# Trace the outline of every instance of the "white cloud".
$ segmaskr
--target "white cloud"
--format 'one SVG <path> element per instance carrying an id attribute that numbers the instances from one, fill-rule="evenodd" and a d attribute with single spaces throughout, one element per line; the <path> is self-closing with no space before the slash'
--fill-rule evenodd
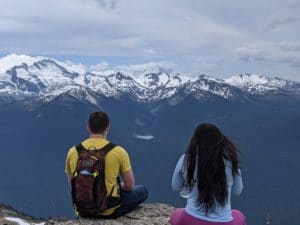
<path id="1" fill-rule="evenodd" d="M 157 53 L 153 48 L 148 48 L 143 51 L 148 55 L 153 55 Z"/>
<path id="2" fill-rule="evenodd" d="M 72 71 L 76 69 L 78 70 L 75 71 L 82 73 L 89 72 L 97 74 L 106 75 L 108 75 L 117 72 L 122 72 L 129 75 L 134 76 L 139 76 L 139 75 L 153 72 L 157 73 L 158 72 L 177 72 L 178 68 L 176 64 L 170 61 L 155 61 L 146 63 L 136 64 L 132 64 L 116 65 L 116 66 L 104 61 L 99 63 L 95 65 L 89 65 L 77 64 L 70 62 L 60 62 L 64 66 Z"/>
<path id="3" fill-rule="evenodd" d="M 239 59 L 250 62 L 255 62 L 255 61 L 275 64 L 282 63 L 286 63 L 292 66 L 300 66 L 300 44 L 293 42 L 282 42 L 278 43 L 262 43 L 244 46 L 237 48 L 236 51 Z"/>
<path id="4" fill-rule="evenodd" d="M 152 62 L 141 64 L 137 64 L 127 65 L 117 66 L 113 68 L 113 70 L 128 73 L 134 76 L 137 75 L 144 74 L 142 73 L 158 72 L 162 70 L 166 72 L 172 72 L 175 70 L 176 72 L 177 66 L 173 62 L 167 61 L 160 61 L 156 62 Z"/>
<path id="5" fill-rule="evenodd" d="M 92 0 L 95 1 L 99 4 L 100 7 L 107 9 L 115 9 L 117 2 L 117 0 Z"/>
<path id="6" fill-rule="evenodd" d="M 300 18 L 299 13 L 300 5 L 298 0 L 268 0 L 264 1 L 252 0 L 247 2 L 232 0 L 225 1 L 213 0 L 209 1 L 201 0 L 191 0 L 187 1 L 175 0 L 154 0 L 150 1 L 140 0 L 66 0 L 57 2 L 52 0 L 29 0 L 25 1 L 13 0 L 0 0 L 0 49 L 6 52 L 32 54 L 38 54 L 96 56 L 107 56 L 140 57 L 144 56 L 161 57 L 165 61 L 173 61 L 176 57 L 177 64 L 182 63 L 181 67 L 195 73 L 216 72 L 220 73 L 224 67 L 224 63 L 232 62 L 231 66 L 243 69 L 244 63 L 249 62 L 258 69 L 262 63 L 282 65 L 281 72 L 297 74 L 299 73 L 291 67 L 299 65 L 300 25 Z M 187 60 L 181 62 L 182 57 Z M 269 72 L 273 72 L 271 67 Z"/>
<path id="7" fill-rule="evenodd" d="M 100 63 L 95 65 L 91 65 L 89 69 L 92 71 L 100 71 L 109 70 L 110 68 L 109 63 L 107 62 L 102 62 Z"/>

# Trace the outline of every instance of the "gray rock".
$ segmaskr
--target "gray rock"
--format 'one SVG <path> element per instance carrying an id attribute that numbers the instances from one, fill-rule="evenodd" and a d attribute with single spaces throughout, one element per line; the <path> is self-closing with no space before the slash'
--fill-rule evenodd
<path id="1" fill-rule="evenodd" d="M 29 215 L 27 215 L 21 212 L 19 212 L 13 209 L 12 207 L 5 205 L 0 204 L 0 225 L 19 225 L 18 223 L 6 220 L 5 218 L 8 217 L 17 218 L 21 219 L 31 225 L 31 224 L 35 224 L 43 222 L 42 220 L 36 218 Z"/>
<path id="2" fill-rule="evenodd" d="M 44 221 L 46 225 L 169 225 L 170 216 L 172 212 L 175 208 L 169 205 L 165 204 L 146 204 L 139 206 L 136 210 L 121 217 L 116 219 L 106 220 L 100 219 L 95 220 L 85 219 L 71 220 L 58 218 L 54 218 L 47 220 L 49 221 Z M 3 225 L 5 224 L 10 225 L 14 225 L 17 223 L 10 222 L 5 220 L 5 217 L 13 217 L 22 219 L 30 224 L 34 224 L 44 222 L 34 218 L 23 214 L 16 211 L 9 207 L 0 207 L 0 224 Z"/>

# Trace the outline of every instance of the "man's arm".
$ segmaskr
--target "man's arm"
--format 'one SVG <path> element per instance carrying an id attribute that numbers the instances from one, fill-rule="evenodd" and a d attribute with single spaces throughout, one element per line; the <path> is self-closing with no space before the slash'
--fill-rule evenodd
<path id="1" fill-rule="evenodd" d="M 70 185 L 71 185 L 71 181 L 73 177 L 73 175 L 68 173 L 67 176 L 67 180 Z"/>
<path id="2" fill-rule="evenodd" d="M 135 185 L 135 181 L 134 176 L 132 170 L 130 170 L 126 172 L 120 174 L 121 176 L 122 181 L 121 184 L 121 189 L 127 191 L 132 191 L 134 189 Z"/>
<path id="3" fill-rule="evenodd" d="M 68 152 L 67 154 L 65 166 L 65 171 L 67 178 L 68 183 L 71 185 L 71 180 L 73 177 L 73 173 L 76 167 L 77 162 L 77 158 L 78 158 L 76 149 L 73 146 Z"/>
<path id="4" fill-rule="evenodd" d="M 117 154 L 118 158 L 120 167 L 119 168 L 119 174 L 121 178 L 122 182 L 121 183 L 121 189 L 126 191 L 130 191 L 134 190 L 135 186 L 135 181 L 133 173 L 129 156 L 125 149 L 118 147 L 116 156 Z"/>

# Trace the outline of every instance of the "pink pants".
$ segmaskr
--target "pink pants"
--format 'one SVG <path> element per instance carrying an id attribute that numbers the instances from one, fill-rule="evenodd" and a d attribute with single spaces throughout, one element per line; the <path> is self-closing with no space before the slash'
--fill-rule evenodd
<path id="1" fill-rule="evenodd" d="M 186 213 L 185 209 L 183 208 L 179 208 L 174 211 L 171 216 L 171 224 L 174 225 L 246 225 L 246 223 L 245 216 L 238 210 L 233 209 L 232 211 L 233 221 L 227 222 L 214 222 L 202 220 L 198 218 L 192 216 Z"/>

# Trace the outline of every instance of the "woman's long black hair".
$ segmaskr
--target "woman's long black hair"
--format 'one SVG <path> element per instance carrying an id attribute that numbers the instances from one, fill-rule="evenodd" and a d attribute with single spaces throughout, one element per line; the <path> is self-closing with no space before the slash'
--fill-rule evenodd
<path id="1" fill-rule="evenodd" d="M 196 181 L 199 193 L 198 202 L 204 209 L 206 214 L 209 212 L 214 211 L 217 201 L 222 207 L 226 204 L 228 195 L 224 159 L 228 160 L 232 162 L 232 172 L 233 176 L 238 175 L 238 157 L 237 155 L 238 151 L 234 144 L 225 136 L 221 132 L 215 125 L 209 124 L 201 124 L 196 127 L 187 149 L 185 159 L 185 163 L 187 170 L 187 175 L 186 179 L 188 187 L 191 189 Z M 193 174 L 197 174 L 196 178 Z M 197 173 L 194 172 L 196 168 Z"/>

